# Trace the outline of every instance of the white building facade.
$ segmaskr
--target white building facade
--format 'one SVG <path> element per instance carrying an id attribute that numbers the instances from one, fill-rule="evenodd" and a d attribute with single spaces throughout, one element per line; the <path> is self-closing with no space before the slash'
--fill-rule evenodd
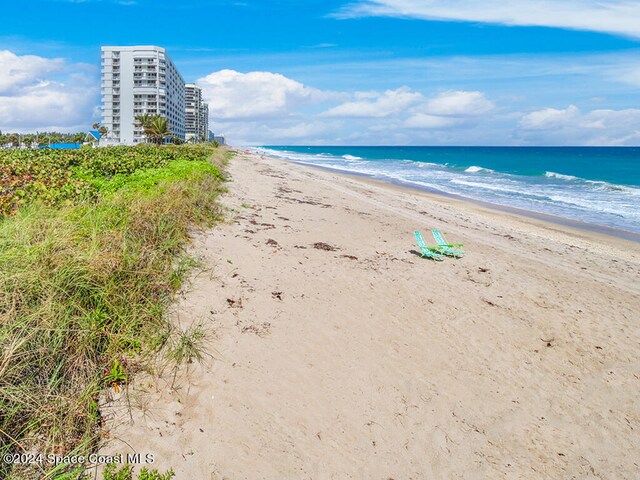
<path id="1" fill-rule="evenodd" d="M 194 84 L 187 84 L 185 89 L 186 93 L 185 105 L 186 111 L 186 141 L 194 139 L 198 142 L 207 140 L 209 128 L 208 117 L 208 104 L 203 102 L 202 93 L 202 89 Z"/>
<path id="2" fill-rule="evenodd" d="M 134 145 L 146 141 L 141 127 L 135 119 L 139 114 L 160 115 L 168 119 L 171 133 L 185 141 L 186 128 L 185 109 L 185 82 L 164 48 L 153 46 L 104 46 L 102 50 L 102 125 L 108 128 L 107 143 L 115 144 Z"/>

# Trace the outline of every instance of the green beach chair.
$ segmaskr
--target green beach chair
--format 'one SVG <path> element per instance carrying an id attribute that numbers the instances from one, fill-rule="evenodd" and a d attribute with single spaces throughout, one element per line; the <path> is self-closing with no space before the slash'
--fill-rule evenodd
<path id="1" fill-rule="evenodd" d="M 432 234 L 435 240 L 438 245 L 438 251 L 445 255 L 454 257 L 458 258 L 464 256 L 464 251 L 451 248 L 454 247 L 463 247 L 463 244 L 451 244 L 446 242 L 442 234 L 439 230 L 432 230 Z"/>
<path id="2" fill-rule="evenodd" d="M 438 248 L 440 247 L 435 247 L 427 246 L 424 241 L 423 237 L 419 231 L 415 231 L 414 234 L 418 245 L 421 251 L 421 257 L 426 258 L 432 259 L 437 261 L 441 261 L 444 259 L 442 254 L 439 253 Z"/>

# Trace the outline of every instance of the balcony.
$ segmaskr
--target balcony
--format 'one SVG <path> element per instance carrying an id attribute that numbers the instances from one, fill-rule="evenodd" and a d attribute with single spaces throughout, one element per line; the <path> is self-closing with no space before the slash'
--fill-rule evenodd
<path id="1" fill-rule="evenodd" d="M 134 86 L 135 91 L 136 93 L 145 94 L 151 94 L 164 93 L 163 89 L 162 88 L 158 89 L 158 87 L 154 86 Z"/>

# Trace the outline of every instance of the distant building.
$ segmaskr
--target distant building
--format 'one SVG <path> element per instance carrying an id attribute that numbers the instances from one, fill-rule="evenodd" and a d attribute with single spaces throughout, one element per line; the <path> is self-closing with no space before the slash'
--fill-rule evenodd
<path id="1" fill-rule="evenodd" d="M 104 143 L 116 143 L 132 145 L 146 141 L 141 127 L 136 120 L 136 116 L 145 114 L 162 116 L 168 119 L 170 132 L 185 141 L 185 82 L 163 47 L 151 46 L 103 46 L 102 51 L 102 125 L 108 128 L 108 133 Z"/>
<path id="2" fill-rule="evenodd" d="M 185 87 L 185 100 L 186 140 L 206 141 L 208 136 L 208 104 L 202 101 L 202 89 L 194 84 L 187 84 Z"/>
<path id="3" fill-rule="evenodd" d="M 214 141 L 218 142 L 218 144 L 223 145 L 227 144 L 226 143 L 225 136 L 221 134 L 214 136 Z"/>
<path id="4" fill-rule="evenodd" d="M 213 142 L 215 139 L 215 134 L 210 129 L 208 132 L 208 136 L 207 141 L 209 142 Z"/>

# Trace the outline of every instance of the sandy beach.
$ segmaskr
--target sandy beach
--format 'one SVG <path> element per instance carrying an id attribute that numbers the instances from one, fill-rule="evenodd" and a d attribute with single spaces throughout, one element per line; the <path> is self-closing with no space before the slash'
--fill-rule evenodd
<path id="1" fill-rule="evenodd" d="M 142 375 L 129 388 L 129 398 L 112 401 L 104 411 L 111 434 L 104 453 L 154 453 L 154 468 L 174 468 L 177 479 L 219 480 L 254 479 L 640 479 L 640 243 L 495 210 L 464 201 L 303 166 L 240 151 L 228 166 L 229 192 L 221 199 L 227 210 L 227 222 L 195 235 L 191 249 L 207 269 L 194 277 L 171 314 L 181 329 L 202 321 L 211 332 L 210 357 L 181 371 L 174 386 L 171 373 L 159 378 Z M 433 227 L 441 230 L 449 242 L 465 244 L 465 258 L 434 262 L 419 257 L 412 232 L 418 228 L 427 237 Z"/>

